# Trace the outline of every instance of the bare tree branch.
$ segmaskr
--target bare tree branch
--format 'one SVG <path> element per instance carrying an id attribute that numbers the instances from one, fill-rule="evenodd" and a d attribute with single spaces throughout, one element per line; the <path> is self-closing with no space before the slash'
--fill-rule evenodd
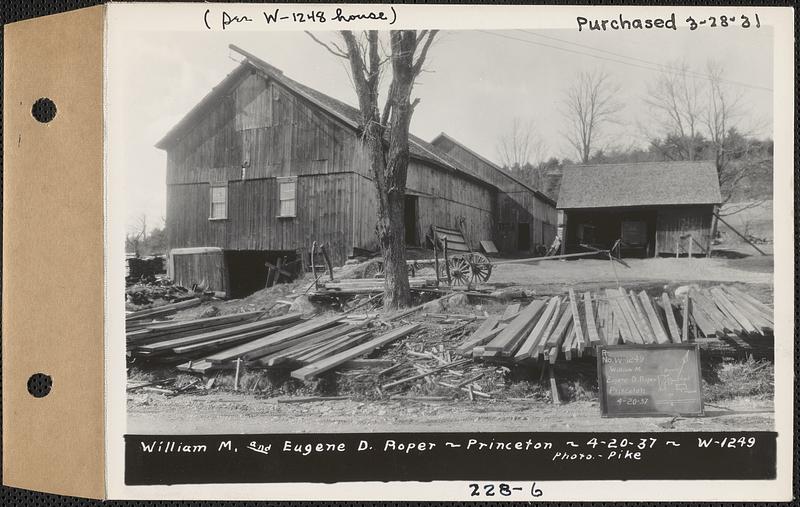
<path id="1" fill-rule="evenodd" d="M 304 31 L 310 38 L 323 47 L 333 55 L 341 58 L 348 59 L 348 55 L 338 46 L 335 43 L 331 42 L 330 45 L 322 41 L 316 37 L 313 33 L 309 31 Z"/>

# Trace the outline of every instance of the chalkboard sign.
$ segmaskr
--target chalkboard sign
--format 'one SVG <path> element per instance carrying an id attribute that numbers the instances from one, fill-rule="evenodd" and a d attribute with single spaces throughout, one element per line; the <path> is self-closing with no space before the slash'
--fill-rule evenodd
<path id="1" fill-rule="evenodd" d="M 697 344 L 680 344 L 604 346 L 598 347 L 598 383 L 600 391 L 601 410 L 603 417 L 626 417 L 668 415 L 703 415 L 699 352 Z"/>

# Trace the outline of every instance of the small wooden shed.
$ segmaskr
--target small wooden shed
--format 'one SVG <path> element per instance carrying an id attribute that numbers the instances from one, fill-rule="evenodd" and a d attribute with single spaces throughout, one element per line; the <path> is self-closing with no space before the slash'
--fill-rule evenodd
<path id="1" fill-rule="evenodd" d="M 564 168 L 557 205 L 561 218 L 564 252 L 585 251 L 581 244 L 604 249 L 610 248 L 617 240 L 621 240 L 621 254 L 628 256 L 651 257 L 661 255 L 706 255 L 710 250 L 713 215 L 722 200 L 716 168 L 712 162 L 656 162 L 570 166 Z"/>

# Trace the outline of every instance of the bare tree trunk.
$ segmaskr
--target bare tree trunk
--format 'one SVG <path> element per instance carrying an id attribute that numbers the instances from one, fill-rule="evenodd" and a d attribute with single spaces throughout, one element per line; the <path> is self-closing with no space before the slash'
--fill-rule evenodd
<path id="1" fill-rule="evenodd" d="M 385 59 L 380 55 L 382 48 L 377 31 L 366 31 L 360 36 L 346 30 L 340 32 L 345 44 L 345 50 L 335 43 L 325 44 L 310 32 L 306 33 L 333 55 L 349 60 L 355 90 L 359 100 L 363 138 L 368 154 L 377 196 L 378 210 L 376 232 L 384 261 L 384 309 L 391 310 L 409 305 L 410 297 L 405 245 L 405 197 L 409 152 L 409 127 L 414 108 L 419 101 L 410 99 L 415 79 L 419 76 L 427 54 L 436 34 L 437 30 L 406 30 L 389 32 L 391 52 Z M 379 110 L 378 95 L 382 65 L 390 63 L 392 68 L 392 79 L 382 114 Z"/>

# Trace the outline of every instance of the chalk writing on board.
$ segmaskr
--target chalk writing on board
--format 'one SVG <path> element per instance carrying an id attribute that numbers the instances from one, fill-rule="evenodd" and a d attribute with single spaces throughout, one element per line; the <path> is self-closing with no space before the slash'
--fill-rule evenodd
<path id="1" fill-rule="evenodd" d="M 702 399 L 700 390 L 699 361 L 696 345 L 690 344 L 671 344 L 664 345 L 630 346 L 605 348 L 601 349 L 598 364 L 599 381 L 601 392 L 601 406 L 604 416 L 634 416 L 668 414 L 698 415 L 702 413 Z"/>

